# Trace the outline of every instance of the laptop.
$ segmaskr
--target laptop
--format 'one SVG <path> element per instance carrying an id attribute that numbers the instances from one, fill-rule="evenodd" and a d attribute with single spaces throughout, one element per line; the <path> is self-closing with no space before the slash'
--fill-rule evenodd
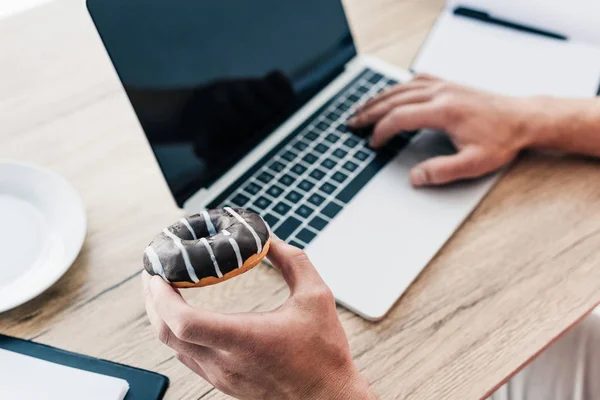
<path id="1" fill-rule="evenodd" d="M 218 2 L 151 0 L 87 0 L 88 8 L 178 205 L 191 215 L 206 209 L 228 206 L 252 209 L 261 215 L 280 238 L 306 251 L 340 304 L 370 321 L 382 318 L 494 184 L 495 177 L 440 188 L 412 189 L 407 175 L 411 166 L 427 158 L 456 151 L 447 138 L 438 132 L 424 131 L 414 136 L 403 134 L 385 148 L 375 152 L 367 146 L 368 132 L 350 132 L 345 123 L 356 107 L 386 88 L 412 79 L 410 73 L 372 57 L 358 55 L 340 0 L 307 0 L 300 2 L 223 0 Z"/>

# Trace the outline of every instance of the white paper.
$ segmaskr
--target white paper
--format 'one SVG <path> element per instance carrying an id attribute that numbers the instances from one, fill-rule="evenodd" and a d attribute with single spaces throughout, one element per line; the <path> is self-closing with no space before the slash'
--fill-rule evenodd
<path id="1" fill-rule="evenodd" d="M 522 24 L 534 26 L 538 28 L 556 32 L 562 34 L 575 41 L 583 41 L 600 46 L 600 30 L 598 26 L 600 15 L 600 0 L 447 0 L 447 7 L 452 10 L 457 6 L 465 6 L 490 13 L 494 17 L 506 19 Z"/>
<path id="2" fill-rule="evenodd" d="M 15 14 L 23 12 L 33 8 L 50 1 L 51 0 L 0 0 L 0 19 L 11 16 Z"/>
<path id="3" fill-rule="evenodd" d="M 600 82 L 600 48 L 583 42 L 563 41 L 530 34 L 462 17 L 454 16 L 448 8 L 442 14 L 436 23 L 421 51 L 413 64 L 413 69 L 417 72 L 427 72 L 449 80 L 500 93 L 511 95 L 530 95 L 545 94 L 563 97 L 588 97 L 595 96 Z"/>
<path id="4" fill-rule="evenodd" d="M 129 388 L 128 384 L 125 380 L 76 369 L 1 349 L 0 350 L 0 399 L 7 400 L 123 400 Z"/>

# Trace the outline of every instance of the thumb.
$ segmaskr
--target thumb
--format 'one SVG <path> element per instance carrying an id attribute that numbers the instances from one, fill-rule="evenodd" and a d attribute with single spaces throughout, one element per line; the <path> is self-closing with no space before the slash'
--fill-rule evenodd
<path id="1" fill-rule="evenodd" d="M 445 184 L 462 179 L 478 177 L 490 171 L 485 164 L 485 158 L 478 149 L 472 147 L 468 147 L 453 155 L 435 157 L 425 161 L 412 168 L 410 175 L 411 183 L 417 187 L 421 186 Z"/>
<path id="2" fill-rule="evenodd" d="M 298 291 L 308 289 L 313 289 L 325 284 L 317 271 L 306 255 L 305 252 L 293 246 L 289 245 L 274 235 L 272 235 L 271 245 L 268 256 L 273 266 L 280 270 L 284 279 L 288 285 L 292 294 Z"/>

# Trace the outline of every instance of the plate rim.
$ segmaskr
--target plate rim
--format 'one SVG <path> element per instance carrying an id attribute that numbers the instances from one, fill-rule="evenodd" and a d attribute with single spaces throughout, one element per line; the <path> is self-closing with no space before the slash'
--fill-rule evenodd
<path id="1" fill-rule="evenodd" d="M 62 175 L 48 167 L 29 162 L 0 158 L 0 169 L 7 165 L 33 170 L 42 174 L 48 175 L 62 182 L 71 193 L 77 204 L 82 217 L 82 233 L 75 243 L 76 245 L 72 254 L 67 254 L 64 264 L 61 268 L 57 268 L 55 277 L 47 281 L 22 299 L 4 304 L 0 304 L 0 315 L 6 312 L 14 309 L 36 298 L 45 292 L 60 280 L 68 271 L 73 265 L 80 254 L 86 239 L 88 232 L 87 209 L 82 197 L 72 184 Z"/>

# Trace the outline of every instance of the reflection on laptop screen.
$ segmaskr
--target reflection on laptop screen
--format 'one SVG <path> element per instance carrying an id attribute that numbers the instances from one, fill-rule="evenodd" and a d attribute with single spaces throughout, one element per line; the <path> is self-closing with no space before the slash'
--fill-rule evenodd
<path id="1" fill-rule="evenodd" d="M 257 0 L 184 1 L 180 0 L 88 0 L 88 8 L 176 199 L 180 205 L 196 191 L 213 183 L 296 110 L 327 84 L 356 53 L 340 0 L 309 0 L 297 1 Z"/>

